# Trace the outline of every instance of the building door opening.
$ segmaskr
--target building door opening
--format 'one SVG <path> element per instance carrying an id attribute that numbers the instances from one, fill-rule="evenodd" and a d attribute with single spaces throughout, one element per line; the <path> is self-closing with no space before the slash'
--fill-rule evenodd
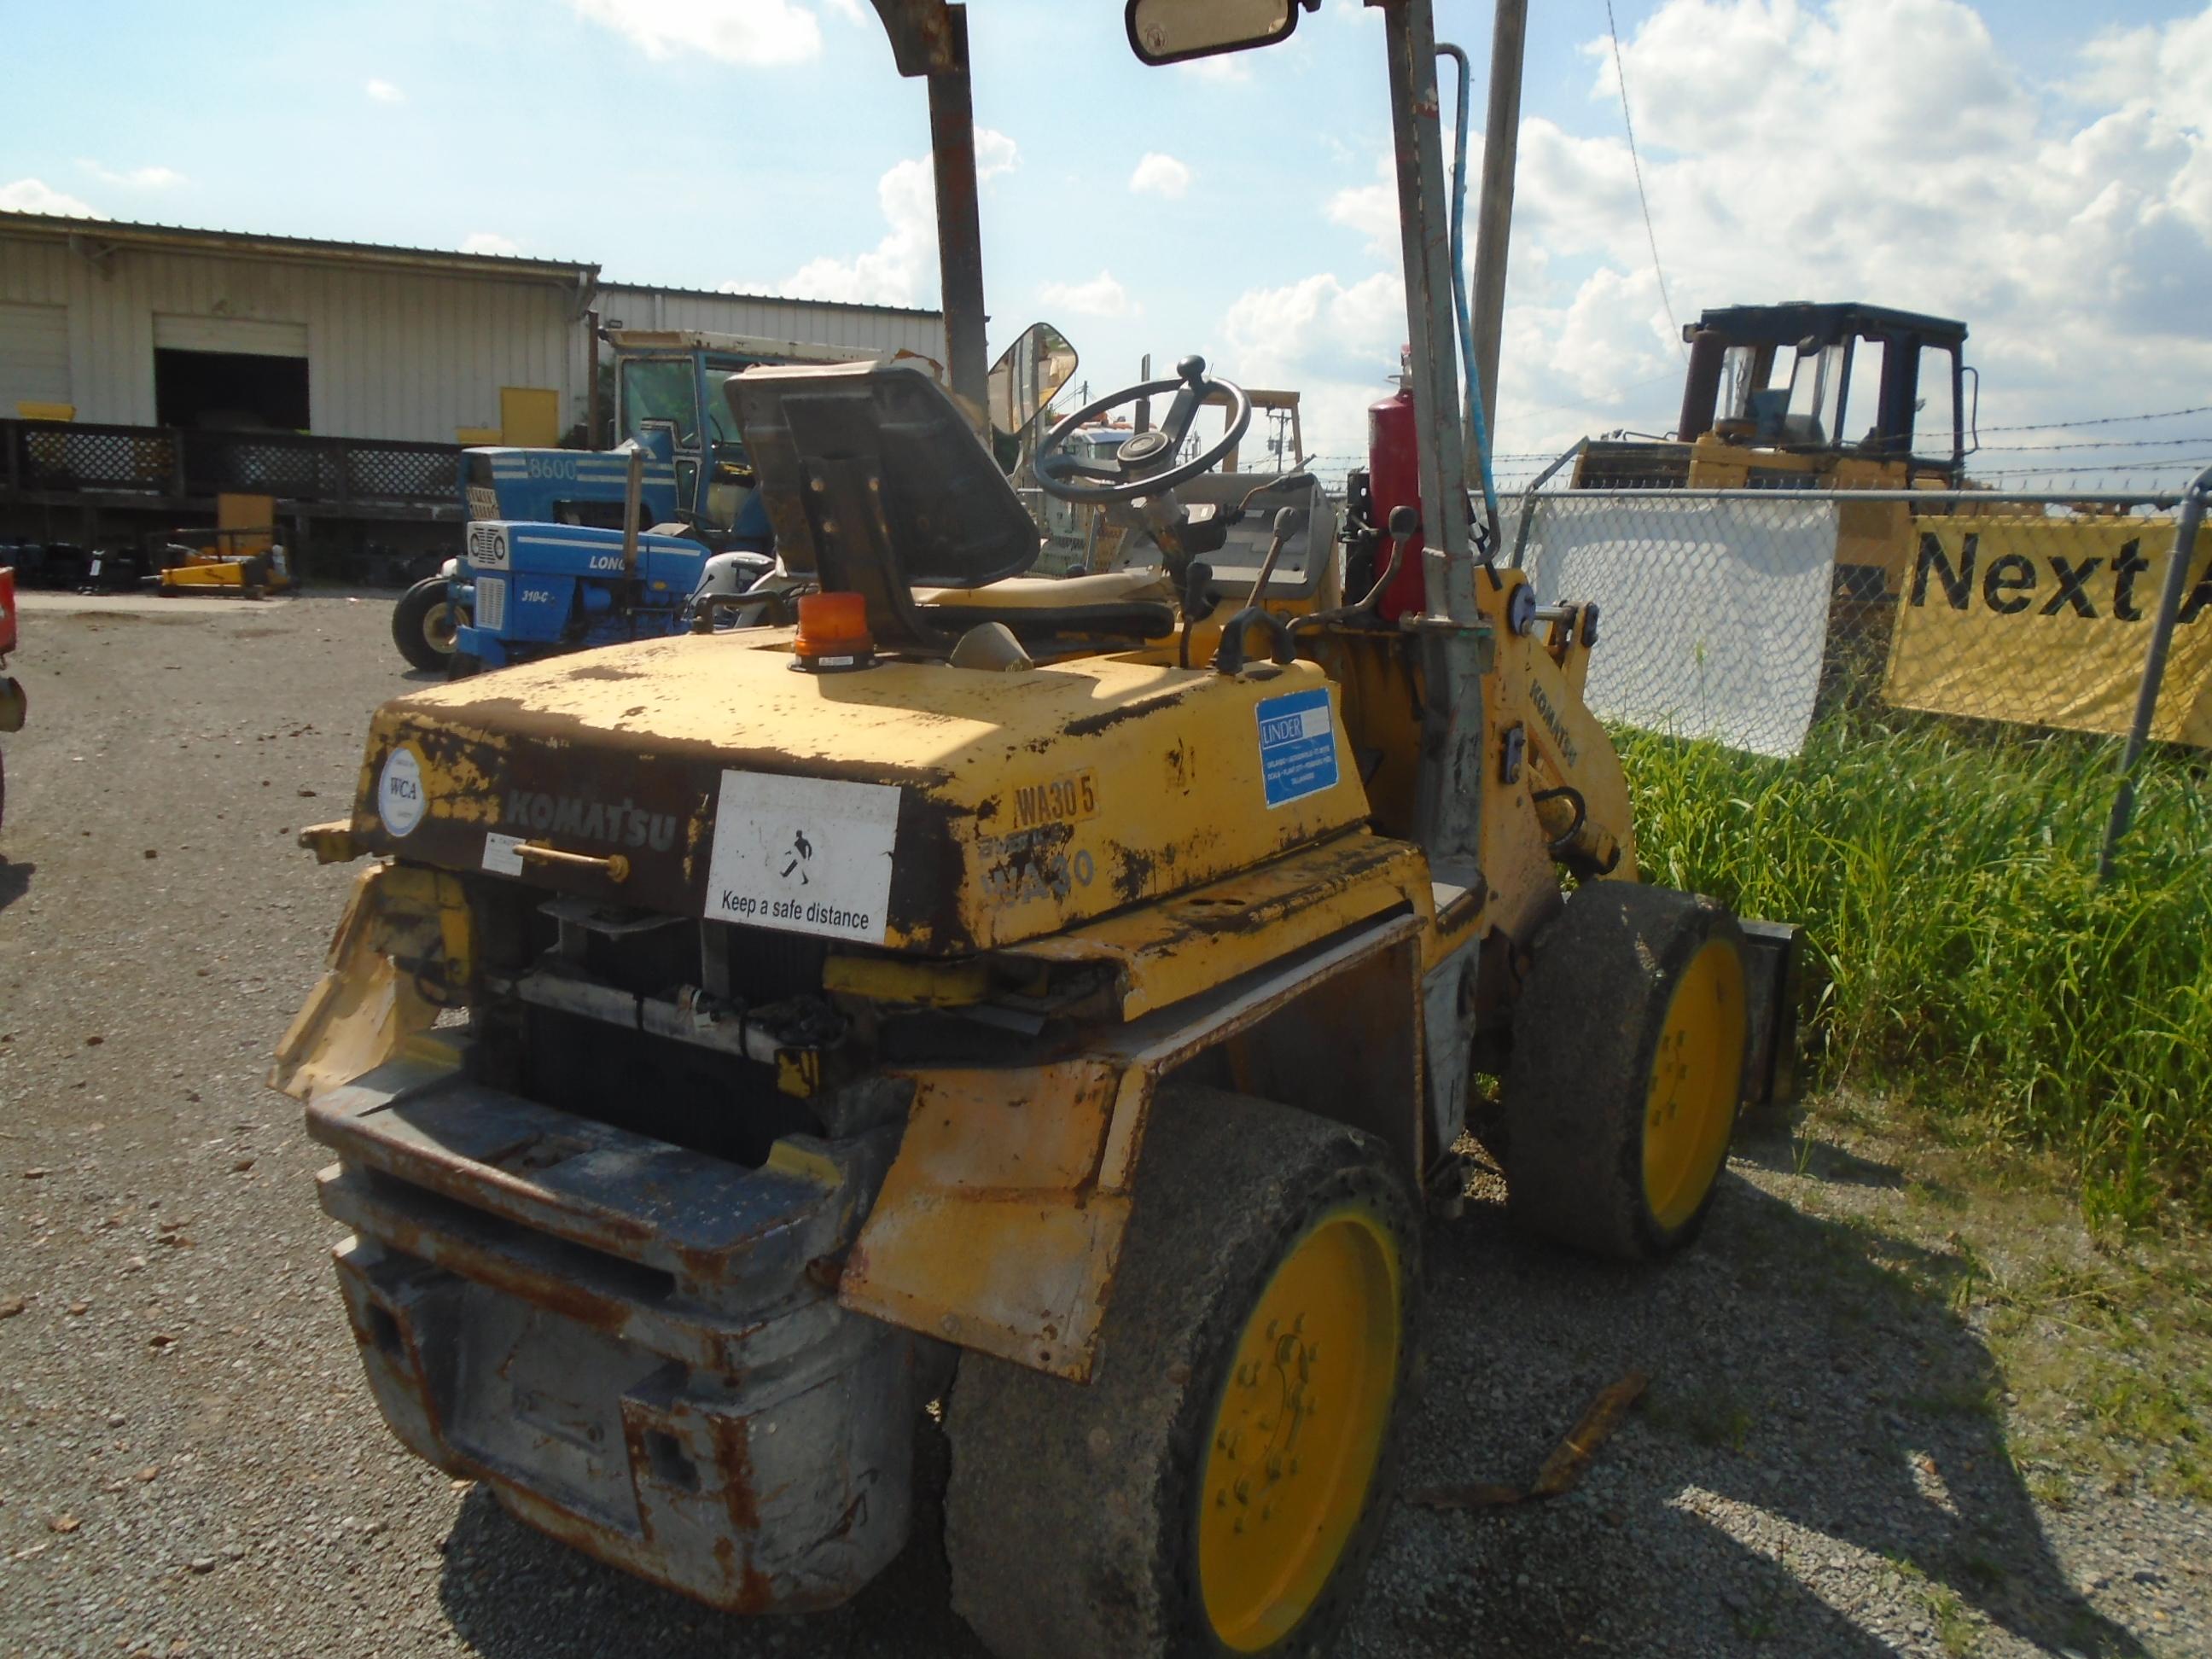
<path id="1" fill-rule="evenodd" d="M 305 357 L 157 348 L 155 353 L 157 422 L 182 428 L 304 431 L 310 428 L 308 362 Z"/>

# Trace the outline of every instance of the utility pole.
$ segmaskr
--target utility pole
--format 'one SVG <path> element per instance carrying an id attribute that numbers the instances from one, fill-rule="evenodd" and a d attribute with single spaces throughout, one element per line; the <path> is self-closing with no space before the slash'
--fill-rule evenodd
<path id="1" fill-rule="evenodd" d="M 1512 213 L 1527 15 L 1527 0 L 1495 0 L 1489 93 L 1472 301 L 1472 324 L 1482 405 L 1494 448 L 1498 429 L 1497 392 L 1510 231 Z"/>

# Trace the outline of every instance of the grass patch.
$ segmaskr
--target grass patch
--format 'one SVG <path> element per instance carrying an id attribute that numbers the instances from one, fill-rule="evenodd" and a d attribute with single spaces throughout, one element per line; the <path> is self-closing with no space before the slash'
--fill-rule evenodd
<path id="1" fill-rule="evenodd" d="M 1806 1031 L 1817 1082 L 1900 1092 L 1937 1119 L 2064 1156 L 2077 1171 L 2087 1218 L 2143 1225 L 2170 1200 L 2212 1221 L 2212 1092 L 2202 1085 L 2212 1041 L 2212 796 L 2193 752 L 2154 751 L 2139 776 L 2137 813 L 2113 883 L 2096 885 L 2096 854 L 2112 799 L 2114 742 L 2072 735 L 1975 726 L 1861 708 L 1824 718 L 1797 758 L 1781 762 L 1632 731 L 1616 733 L 1631 784 L 1646 878 L 1717 896 L 1745 915 L 1795 920 L 1808 929 Z"/>

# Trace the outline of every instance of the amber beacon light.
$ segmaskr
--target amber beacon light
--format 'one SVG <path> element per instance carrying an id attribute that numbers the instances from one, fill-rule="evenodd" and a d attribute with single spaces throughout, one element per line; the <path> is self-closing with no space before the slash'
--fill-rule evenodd
<path id="1" fill-rule="evenodd" d="M 871 666 L 874 660 L 874 643 L 867 625 L 865 598 L 860 593 L 843 592 L 823 592 L 802 596 L 798 602 L 799 629 L 794 648 L 796 669 L 811 672 L 846 672 Z"/>

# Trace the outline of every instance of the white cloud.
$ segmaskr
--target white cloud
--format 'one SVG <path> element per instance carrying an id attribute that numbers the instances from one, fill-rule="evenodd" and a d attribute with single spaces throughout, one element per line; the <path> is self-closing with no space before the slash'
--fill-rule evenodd
<path id="1" fill-rule="evenodd" d="M 1134 193 L 1156 195 L 1170 199 L 1179 199 L 1187 193 L 1192 179 L 1192 171 L 1185 163 L 1168 154 L 1148 151 L 1139 161 L 1129 178 L 1128 189 Z"/>
<path id="2" fill-rule="evenodd" d="M 1297 388 L 1301 393 L 1301 422 L 1309 453 L 1346 457 L 1365 448 L 1365 406 L 1392 389 L 1405 332 L 1404 290 L 1395 270 L 1370 275 L 1349 284 L 1326 272 L 1279 288 L 1249 289 L 1231 304 L 1224 318 L 1221 372 L 1246 385 Z"/>
<path id="3" fill-rule="evenodd" d="M 79 158 L 77 166 L 107 184 L 143 190 L 162 190 L 188 182 L 185 175 L 169 167 L 155 165 L 125 170 L 111 169 L 94 159 Z"/>
<path id="4" fill-rule="evenodd" d="M 52 189 L 36 178 L 26 178 L 0 186 L 0 210 L 13 211 L 87 218 L 104 218 L 107 216 L 78 198 Z"/>
<path id="5" fill-rule="evenodd" d="M 1982 425 L 2198 404 L 2212 370 L 2212 5 L 2158 26 L 2096 34 L 2087 23 L 2071 55 L 2078 78 L 2062 87 L 2037 82 L 2002 53 L 1976 9 L 1959 0 L 1664 0 L 1623 46 L 1644 180 L 1675 320 L 1724 304 L 1788 299 L 1856 300 L 1966 319 L 1969 360 L 1983 368 Z M 1583 136 L 1534 115 L 1522 123 L 1498 428 L 1501 451 L 1555 453 L 1579 435 L 1622 427 L 1671 428 L 1682 374 L 1681 347 L 1660 295 L 1620 115 L 1610 42 L 1599 36 L 1583 46 L 1591 73 Z M 1364 441 L 1352 416 L 1381 381 L 1379 371 L 1352 400 L 1338 313 L 1363 283 L 1345 272 L 1241 297 L 1224 319 L 1258 350 L 1269 344 L 1285 383 L 1330 389 L 1305 422 L 1315 448 L 1356 450 Z M 1375 185 L 1338 191 L 1322 208 L 1330 222 L 1363 233 L 1396 299 L 1396 203 L 1386 162 Z M 1401 315 L 1389 323 L 1389 349 L 1404 336 Z"/>
<path id="6" fill-rule="evenodd" d="M 406 101 L 406 94 L 403 89 L 391 82 L 380 78 L 372 78 L 364 82 L 364 92 L 373 100 L 391 105 Z"/>
<path id="7" fill-rule="evenodd" d="M 1251 68 L 1243 61 L 1245 53 L 1230 53 L 1189 60 L 1171 67 L 1201 80 L 1216 82 L 1240 83 L 1251 80 Z"/>
<path id="8" fill-rule="evenodd" d="M 932 161 L 927 155 L 900 161 L 882 175 L 878 186 L 878 202 L 888 228 L 875 247 L 848 260 L 824 255 L 812 259 L 773 289 L 787 297 L 903 306 L 915 305 L 935 289 L 937 244 Z M 1019 157 L 1013 139 L 1000 132 L 978 126 L 975 137 L 979 185 L 1017 167 Z M 750 291 L 752 284 L 733 282 L 723 285 L 726 291 Z"/>
<path id="9" fill-rule="evenodd" d="M 465 253 L 483 255 L 518 256 L 524 251 L 517 241 L 501 234 L 480 231 L 471 234 L 464 240 L 459 251 Z"/>
<path id="10" fill-rule="evenodd" d="M 1396 178 L 1393 158 L 1386 154 L 1377 158 L 1376 184 L 1346 187 L 1333 193 L 1325 210 L 1329 222 L 1357 231 L 1368 238 L 1367 252 L 1395 264 L 1400 256 L 1400 231 Z M 1479 162 L 1470 160 L 1471 176 Z"/>
<path id="11" fill-rule="evenodd" d="M 1129 315 L 1134 309 L 1122 285 L 1109 270 L 1102 270 L 1096 277 L 1079 283 L 1049 283 L 1041 284 L 1037 291 L 1040 305 L 1049 309 L 1084 316 L 1104 318 Z"/>
<path id="12" fill-rule="evenodd" d="M 792 0 L 574 0 L 577 15 L 622 34 L 651 58 L 659 59 L 696 53 L 725 63 L 753 66 L 784 64 L 811 60 L 821 53 L 822 40 L 816 12 Z"/>

